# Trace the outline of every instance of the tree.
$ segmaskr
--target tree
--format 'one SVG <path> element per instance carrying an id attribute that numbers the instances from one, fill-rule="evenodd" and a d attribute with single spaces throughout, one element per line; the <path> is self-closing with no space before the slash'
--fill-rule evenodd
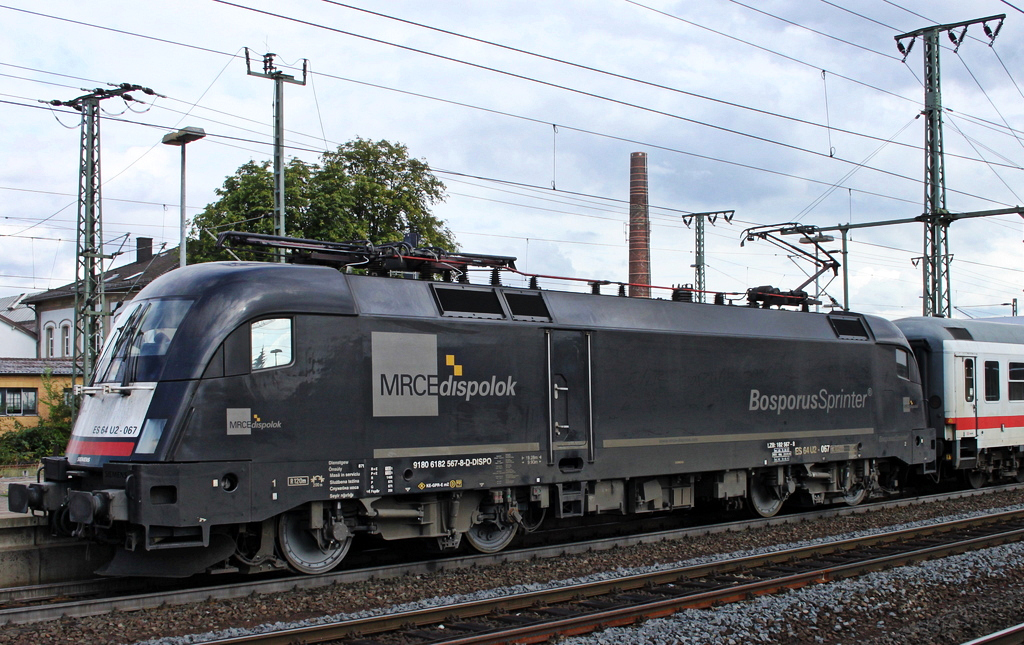
<path id="1" fill-rule="evenodd" d="M 323 154 L 319 164 L 307 164 L 295 158 L 285 168 L 286 231 L 289 236 L 332 241 L 367 240 L 376 243 L 399 241 L 413 229 L 422 236 L 422 244 L 457 250 L 454 236 L 441 220 L 431 213 L 430 207 L 445 200 L 445 185 L 433 175 L 426 161 L 410 158 L 406 146 L 382 140 L 376 142 L 358 138 Z M 189 263 L 230 259 L 227 253 L 215 249 L 215 236 L 227 230 L 274 234 L 273 176 L 269 161 L 259 163 L 250 161 L 238 169 L 216 192 L 219 198 L 194 219 L 188 245 Z M 235 252 L 243 259 L 254 259 L 258 256 Z"/>

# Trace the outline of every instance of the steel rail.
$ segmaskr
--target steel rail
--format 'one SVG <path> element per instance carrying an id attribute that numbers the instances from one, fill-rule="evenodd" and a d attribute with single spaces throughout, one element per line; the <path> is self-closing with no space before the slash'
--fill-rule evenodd
<path id="1" fill-rule="evenodd" d="M 1019 645 L 1024 642 L 1024 624 L 1019 624 L 991 634 L 989 634 L 962 644 L 963 645 Z"/>
<path id="2" fill-rule="evenodd" d="M 668 615 L 685 608 L 705 608 L 715 604 L 735 602 L 766 594 L 844 578 L 1024 539 L 1024 511 L 1013 511 L 960 520 L 722 561 L 677 568 L 494 598 L 352 620 L 207 641 L 208 645 L 313 643 L 424 626 L 487 615 L 497 611 L 509 612 L 668 584 L 685 585 L 687 581 L 739 572 L 756 576 L 756 570 L 774 565 L 800 566 L 800 561 L 836 555 L 850 555 L 851 562 L 811 567 L 802 572 L 776 575 L 746 583 L 735 583 L 721 588 L 675 597 L 666 598 L 501 630 L 432 641 L 458 645 L 517 642 L 538 642 L 552 636 L 584 633 L 609 626 L 627 624 L 643 619 Z M 911 546 L 909 550 L 879 555 L 854 556 L 854 550 L 876 547 L 896 547 L 898 542 L 943 534 L 955 538 L 952 542 L 922 546 Z M 1016 527 L 988 535 L 956 538 L 954 532 L 991 527 L 1000 523 L 1015 523 Z"/>
<path id="3" fill-rule="evenodd" d="M 292 576 L 176 590 L 166 590 L 129 596 L 97 598 L 83 598 L 110 592 L 111 586 L 122 587 L 126 581 L 119 579 L 100 579 L 5 589 L 0 590 L 0 604 L 30 603 L 35 599 L 62 597 L 79 599 L 39 606 L 17 606 L 0 609 L 0 625 L 40 622 L 67 617 L 83 617 L 113 612 L 148 609 L 166 605 L 179 605 L 218 599 L 234 599 L 256 594 L 279 593 L 339 584 L 348 584 L 374 579 L 398 578 L 409 575 L 423 575 L 439 571 L 549 558 L 721 533 L 735 533 L 754 528 L 788 525 L 825 518 L 839 517 L 1023 489 L 1022 483 L 1003 486 L 868 503 L 853 507 L 833 507 L 805 513 L 651 532 L 640 534 L 521 549 L 494 554 L 451 557 L 417 562 L 339 571 L 319 576 Z"/>

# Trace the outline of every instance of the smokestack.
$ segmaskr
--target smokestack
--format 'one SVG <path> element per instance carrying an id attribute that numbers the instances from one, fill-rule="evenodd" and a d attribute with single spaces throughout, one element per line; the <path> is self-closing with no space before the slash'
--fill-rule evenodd
<path id="1" fill-rule="evenodd" d="M 643 152 L 633 152 L 630 159 L 630 194 L 629 239 L 629 297 L 650 297 L 650 289 L 646 286 L 632 286 L 639 284 L 650 285 L 650 239 L 648 201 L 647 155 Z"/>
<path id="2" fill-rule="evenodd" d="M 147 237 L 137 237 L 136 262 L 149 261 L 153 256 L 153 247 L 152 249 L 153 238 Z"/>

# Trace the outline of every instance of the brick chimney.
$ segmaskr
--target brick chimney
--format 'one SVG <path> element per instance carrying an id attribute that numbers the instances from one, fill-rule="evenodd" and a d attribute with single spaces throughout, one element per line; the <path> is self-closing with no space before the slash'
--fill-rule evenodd
<path id="1" fill-rule="evenodd" d="M 136 262 L 145 262 L 151 260 L 153 257 L 153 238 L 149 237 L 137 237 Z"/>
<path id="2" fill-rule="evenodd" d="M 630 165 L 629 253 L 629 297 L 650 297 L 650 288 L 645 286 L 631 286 L 639 284 L 650 285 L 650 240 L 648 195 L 647 155 L 643 152 L 635 152 L 631 154 Z"/>

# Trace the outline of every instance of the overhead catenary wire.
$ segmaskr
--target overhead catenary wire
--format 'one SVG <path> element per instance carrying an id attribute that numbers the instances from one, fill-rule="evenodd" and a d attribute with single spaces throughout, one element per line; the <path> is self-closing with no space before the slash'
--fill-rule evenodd
<path id="1" fill-rule="evenodd" d="M 166 105 L 165 106 L 166 108 Z M 826 185 L 827 185 L 827 184 L 826 183 Z"/>

